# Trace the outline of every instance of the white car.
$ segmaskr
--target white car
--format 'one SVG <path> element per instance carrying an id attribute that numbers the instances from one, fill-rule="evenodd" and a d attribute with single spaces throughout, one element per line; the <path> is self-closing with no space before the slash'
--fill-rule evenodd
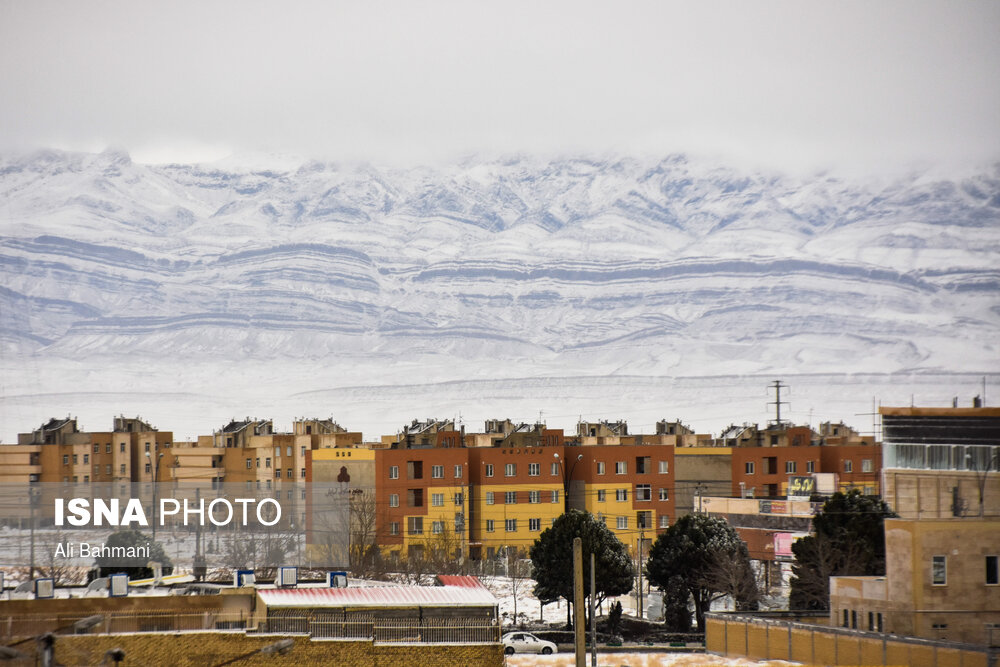
<path id="1" fill-rule="evenodd" d="M 502 640 L 506 654 L 522 653 L 539 653 L 547 655 L 554 653 L 557 649 L 555 644 L 549 641 L 542 640 L 527 632 L 511 632 L 503 635 Z"/>

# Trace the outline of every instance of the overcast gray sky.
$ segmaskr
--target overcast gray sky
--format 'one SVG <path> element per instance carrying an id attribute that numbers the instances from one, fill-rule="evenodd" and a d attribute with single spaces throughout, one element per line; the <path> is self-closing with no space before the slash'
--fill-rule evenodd
<path id="1" fill-rule="evenodd" d="M 274 151 L 315 157 L 417 162 L 482 152 L 720 153 L 791 167 L 846 163 L 880 167 L 929 160 L 965 165 L 1000 158 L 1000 1 L 729 2 L 443 2 L 27 2 L 0 0 L 0 148 L 56 147 L 83 150 L 122 146 L 140 161 L 205 160 L 235 152 Z"/>

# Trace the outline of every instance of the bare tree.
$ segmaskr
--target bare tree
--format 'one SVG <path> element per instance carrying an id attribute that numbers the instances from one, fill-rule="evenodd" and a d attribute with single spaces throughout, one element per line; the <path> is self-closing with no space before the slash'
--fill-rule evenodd
<path id="1" fill-rule="evenodd" d="M 717 597 L 728 595 L 733 599 L 737 611 L 748 611 L 757 610 L 764 597 L 763 589 L 760 584 L 759 576 L 754 571 L 749 561 L 730 557 L 725 554 L 714 554 L 702 572 L 700 585 L 705 588 L 721 592 Z"/>

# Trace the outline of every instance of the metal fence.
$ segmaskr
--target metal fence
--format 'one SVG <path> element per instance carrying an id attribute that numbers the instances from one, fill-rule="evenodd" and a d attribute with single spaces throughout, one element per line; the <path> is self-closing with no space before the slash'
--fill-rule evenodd
<path id="1" fill-rule="evenodd" d="M 282 634 L 307 634 L 315 638 L 371 640 L 377 643 L 496 643 L 500 641 L 500 626 L 494 619 L 469 617 L 455 618 L 440 617 L 410 618 L 392 618 L 369 613 L 345 613 L 341 611 L 303 610 L 271 610 L 266 622 L 257 629 L 263 632 Z"/>
<path id="2" fill-rule="evenodd" d="M 199 613 L 178 613 L 174 611 L 146 610 L 140 612 L 109 612 L 87 616 L 79 614 L 65 615 L 0 615 L 0 641 L 6 643 L 46 633 L 72 634 L 76 631 L 75 624 L 83 618 L 101 617 L 100 621 L 87 628 L 86 632 L 106 634 L 222 630 L 279 634 L 301 634 L 324 639 L 367 640 L 382 644 L 403 643 L 496 643 L 500 641 L 501 629 L 496 620 L 491 618 L 462 617 L 392 618 L 370 613 L 353 613 L 341 611 L 306 610 L 272 610 L 265 621 L 254 627 L 244 612 L 207 611 Z"/>

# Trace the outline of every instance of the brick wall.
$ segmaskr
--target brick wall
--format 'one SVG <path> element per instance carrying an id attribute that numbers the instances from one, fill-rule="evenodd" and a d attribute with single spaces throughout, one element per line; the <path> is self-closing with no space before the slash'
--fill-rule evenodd
<path id="1" fill-rule="evenodd" d="M 218 664 L 264 647 L 285 638 L 279 635 L 246 635 L 239 633 L 209 632 L 60 636 L 55 641 L 55 661 L 68 665 L 101 663 L 106 651 L 115 648 L 124 649 L 126 656 L 120 665 L 148 665 L 205 666 Z M 501 645 L 375 645 L 370 641 L 337 641 L 315 640 L 305 636 L 294 636 L 294 648 L 284 655 L 254 655 L 238 661 L 239 665 L 268 665 L 335 664 L 342 667 L 364 667 L 393 666 L 410 663 L 430 667 L 464 667 L 468 665 L 503 666 L 504 658 Z M 24 653 L 34 656 L 35 646 L 30 643 L 17 647 Z"/>

